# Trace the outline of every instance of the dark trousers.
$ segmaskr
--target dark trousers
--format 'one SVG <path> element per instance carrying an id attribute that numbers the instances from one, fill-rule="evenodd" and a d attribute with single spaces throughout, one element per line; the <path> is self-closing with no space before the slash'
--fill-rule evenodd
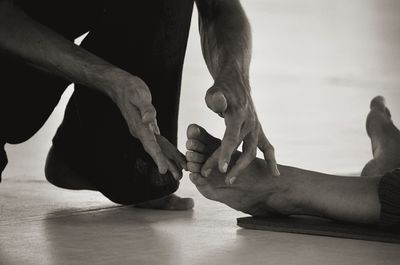
<path id="1" fill-rule="evenodd" d="M 53 29 L 71 41 L 85 32 L 90 31 L 81 46 L 117 66 L 143 79 L 150 88 L 157 113 L 157 118 L 162 134 L 173 143 L 177 143 L 177 126 L 182 67 L 185 53 L 193 5 L 193 0 L 99 1 L 27 1 L 16 1 L 30 16 Z M 178 188 L 178 184 L 170 175 L 167 185 L 157 186 L 151 182 L 151 174 L 159 174 L 155 164 L 143 149 L 141 143 L 130 135 L 126 124 L 118 108 L 110 99 L 94 90 L 77 84 L 75 90 L 67 106 L 64 118 L 53 140 L 53 149 L 71 168 L 112 201 L 123 204 L 131 204 L 161 197 L 173 192 Z M 62 79 L 34 69 L 11 57 L 2 56 L 0 63 L 2 74 L 0 78 L 0 121 L 2 125 L 0 131 L 0 144 L 9 143 L 19 143 L 28 139 L 40 129 L 51 113 L 69 83 Z M 1 167 L 5 166 L 6 158 L 4 150 L 1 155 Z"/>

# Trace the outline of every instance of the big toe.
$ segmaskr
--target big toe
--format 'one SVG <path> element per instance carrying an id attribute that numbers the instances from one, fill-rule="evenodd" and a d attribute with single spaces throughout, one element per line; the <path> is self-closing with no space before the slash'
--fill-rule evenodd
<path id="1" fill-rule="evenodd" d="M 388 125 L 392 124 L 390 112 L 386 106 L 385 103 L 385 99 L 381 96 L 377 96 L 371 100 L 370 107 L 370 111 L 367 118 L 367 132 L 370 137 L 380 136 L 383 132 L 387 131 Z"/>
<path id="2" fill-rule="evenodd" d="M 207 145 L 219 144 L 220 140 L 214 137 L 210 134 L 202 127 L 196 124 L 191 124 L 190 126 L 189 124 L 187 131 L 187 135 L 188 139 L 194 139 L 199 141 Z"/>
<path id="3" fill-rule="evenodd" d="M 375 111 L 379 111 L 380 112 L 385 116 L 390 119 L 391 117 L 391 116 L 390 112 L 386 106 L 386 102 L 384 97 L 382 96 L 377 96 L 371 100 L 370 106 L 371 112 Z"/>
<path id="4" fill-rule="evenodd" d="M 382 96 L 378 96 L 374 97 L 371 101 L 370 106 L 371 109 L 378 109 L 383 110 L 385 107 L 385 98 Z"/>

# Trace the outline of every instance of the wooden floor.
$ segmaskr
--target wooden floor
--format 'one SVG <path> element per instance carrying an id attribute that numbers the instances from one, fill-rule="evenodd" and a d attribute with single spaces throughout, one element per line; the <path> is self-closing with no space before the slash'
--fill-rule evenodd
<path id="1" fill-rule="evenodd" d="M 237 228 L 235 218 L 243 215 L 217 203 L 203 199 L 185 177 L 178 195 L 195 197 L 197 207 L 191 212 L 174 212 L 139 210 L 113 204 L 96 192 L 78 192 L 59 189 L 45 182 L 43 171 L 44 160 L 53 135 L 62 118 L 64 106 L 72 90 L 69 90 L 44 128 L 26 143 L 16 146 L 7 145 L 10 163 L 3 174 L 3 181 L 0 186 L 0 265 L 41 264 L 230 264 L 306 264 L 360 264 L 365 265 L 400 264 L 400 245 L 323 237 L 245 230 Z M 400 1 L 396 0 L 242 0 L 253 27 L 254 49 L 252 69 L 252 89 L 260 119 L 277 152 L 279 163 L 332 173 L 357 174 L 371 156 L 370 144 L 365 132 L 365 120 L 371 97 L 380 94 L 386 97 L 395 122 L 400 123 Z M 204 99 L 205 91 L 212 83 L 202 59 L 197 30 L 197 15 L 194 15 L 184 74 L 180 121 L 180 149 L 184 151 L 185 131 L 188 124 L 197 122 L 219 137 L 223 134 L 224 122 L 205 107 Z"/>

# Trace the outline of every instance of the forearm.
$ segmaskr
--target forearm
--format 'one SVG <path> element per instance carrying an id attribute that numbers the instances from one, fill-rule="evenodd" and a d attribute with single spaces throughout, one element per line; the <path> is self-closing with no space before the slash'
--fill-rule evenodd
<path id="1" fill-rule="evenodd" d="M 206 0 L 202 1 L 197 1 L 197 5 L 199 12 L 199 24 L 202 43 L 203 54 L 209 70 L 216 83 L 229 83 L 233 81 L 240 84 L 244 88 L 250 89 L 249 84 L 249 67 L 251 59 L 251 32 L 248 20 L 238 0 L 219 0 L 221 1 Z"/>
<path id="2" fill-rule="evenodd" d="M 359 223 L 373 224 L 379 222 L 380 210 L 380 204 L 378 194 L 378 188 L 380 177 L 347 177 L 331 175 L 284 166 L 280 166 L 281 177 L 276 178 L 278 182 L 281 182 L 288 187 L 283 195 L 287 204 L 287 210 L 286 214 L 298 214 L 311 215 L 329 218 L 337 220 Z"/>
<path id="3" fill-rule="evenodd" d="M 72 82 L 79 83 L 99 90 L 105 93 L 113 99 L 117 96 L 115 91 L 119 85 L 114 82 L 121 79 L 116 77 L 121 77 L 128 74 L 76 45 L 50 29 L 32 19 L 11 3 L 4 1 L 0 1 L 0 52 L 12 55 L 19 58 L 35 67 L 62 77 Z"/>

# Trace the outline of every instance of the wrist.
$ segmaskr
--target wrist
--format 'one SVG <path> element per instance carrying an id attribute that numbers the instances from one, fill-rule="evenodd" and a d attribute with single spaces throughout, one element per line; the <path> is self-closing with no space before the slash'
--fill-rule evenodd
<path id="1" fill-rule="evenodd" d="M 125 96 L 124 90 L 129 87 L 137 87 L 145 83 L 138 77 L 134 76 L 127 72 L 123 70 L 116 67 L 112 67 L 106 71 L 102 78 L 103 79 L 101 83 L 101 89 L 116 103 L 121 102 Z"/>
<path id="2" fill-rule="evenodd" d="M 227 67 L 220 71 L 220 72 L 214 80 L 215 86 L 226 86 L 230 88 L 230 89 L 235 88 L 241 88 L 238 90 L 243 91 L 250 92 L 250 87 L 249 74 L 245 71 L 244 70 L 239 68 L 240 67 Z"/>

